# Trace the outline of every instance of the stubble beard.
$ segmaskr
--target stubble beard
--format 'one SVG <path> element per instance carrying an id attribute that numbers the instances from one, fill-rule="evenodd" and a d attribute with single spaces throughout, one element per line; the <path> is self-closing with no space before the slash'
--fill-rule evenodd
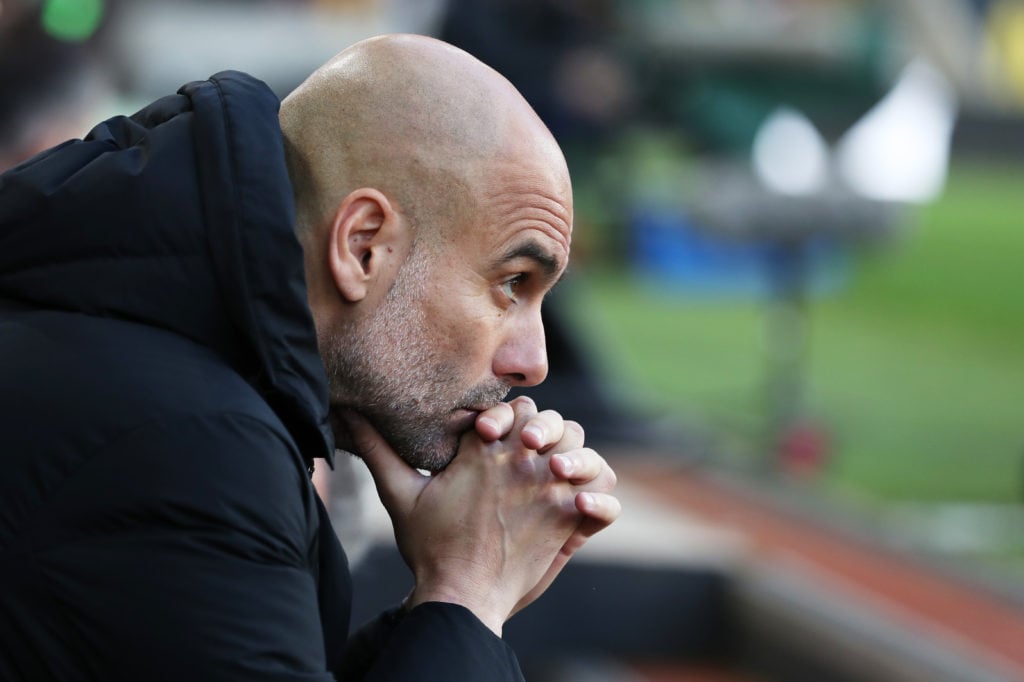
<path id="1" fill-rule="evenodd" d="M 414 254 L 402 268 L 382 303 L 369 318 L 358 323 L 343 323 L 337 331 L 320 335 L 320 345 L 331 389 L 332 406 L 339 405 L 355 410 L 368 419 L 398 454 L 413 467 L 434 472 L 443 470 L 457 454 L 461 432 L 452 431 L 452 417 L 456 410 L 491 406 L 505 398 L 511 388 L 499 380 L 465 389 L 455 355 L 447 360 L 438 353 L 440 339 L 431 338 L 440 331 L 430 328 L 421 298 L 428 265 Z"/>

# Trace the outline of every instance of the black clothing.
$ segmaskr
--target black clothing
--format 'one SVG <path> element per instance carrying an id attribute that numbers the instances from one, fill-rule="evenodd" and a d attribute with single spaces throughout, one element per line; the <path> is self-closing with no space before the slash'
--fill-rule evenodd
<path id="1" fill-rule="evenodd" d="M 0 585 L 0 680 L 316 680 L 341 679 L 392 680 L 478 680 L 522 678 L 511 650 L 467 610 L 451 604 L 425 604 L 404 615 L 388 613 L 347 646 L 351 588 L 346 559 L 308 476 L 313 458 L 332 458 L 334 444 L 327 422 L 327 386 L 306 297 L 301 249 L 293 233 L 294 209 L 277 118 L 278 101 L 264 84 L 242 73 L 224 72 L 155 102 L 130 118 L 116 117 L 97 126 L 85 139 L 66 142 L 0 175 Z"/>

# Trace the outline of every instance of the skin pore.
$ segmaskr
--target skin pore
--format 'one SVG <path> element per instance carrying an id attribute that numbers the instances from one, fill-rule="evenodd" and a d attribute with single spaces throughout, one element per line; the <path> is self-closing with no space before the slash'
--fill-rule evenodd
<path id="1" fill-rule="evenodd" d="M 339 446 L 350 444 L 344 414 L 353 409 L 372 424 L 403 459 L 417 468 L 441 471 L 456 454 L 461 434 L 473 428 L 474 416 L 501 401 L 511 386 L 539 384 L 547 370 L 539 304 L 567 264 L 571 226 L 571 191 L 563 157 L 554 140 L 526 102 L 504 78 L 471 56 L 439 41 L 413 36 L 387 36 L 354 45 L 319 70 L 282 103 L 280 117 L 297 209 L 298 232 L 305 251 L 309 299 L 328 376 Z"/>

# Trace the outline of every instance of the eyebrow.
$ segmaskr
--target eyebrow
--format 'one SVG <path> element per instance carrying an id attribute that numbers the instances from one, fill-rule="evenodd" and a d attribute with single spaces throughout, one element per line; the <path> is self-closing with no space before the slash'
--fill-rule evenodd
<path id="1" fill-rule="evenodd" d="M 555 283 L 562 278 L 555 276 L 559 274 L 560 264 L 556 258 L 536 241 L 531 239 L 512 247 L 496 260 L 496 265 L 502 265 L 521 258 L 529 259 L 539 266 L 547 279 Z"/>

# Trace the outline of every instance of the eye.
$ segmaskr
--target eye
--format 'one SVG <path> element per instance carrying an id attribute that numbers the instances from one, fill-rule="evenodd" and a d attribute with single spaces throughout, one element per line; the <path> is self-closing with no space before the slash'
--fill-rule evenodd
<path id="1" fill-rule="evenodd" d="M 520 273 L 502 282 L 500 285 L 501 290 L 507 298 L 513 301 L 517 301 L 517 295 L 519 287 L 526 281 L 527 277 L 526 273 Z"/>

